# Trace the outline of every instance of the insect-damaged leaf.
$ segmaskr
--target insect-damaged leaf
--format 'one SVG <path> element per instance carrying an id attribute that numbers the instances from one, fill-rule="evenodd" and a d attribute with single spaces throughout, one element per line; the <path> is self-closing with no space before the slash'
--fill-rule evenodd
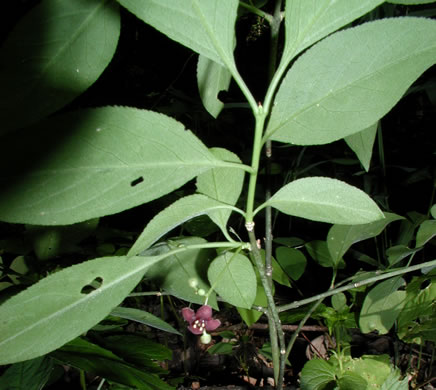
<path id="1" fill-rule="evenodd" d="M 55 117 L 35 127 L 13 133 L 2 139 L 0 158 L 0 220 L 15 223 L 27 223 L 39 225 L 66 225 L 122 211 L 155 199 L 176 189 L 199 174 L 209 169 L 227 164 L 214 157 L 209 151 L 190 131 L 186 131 L 181 123 L 164 115 L 145 110 L 123 107 L 104 107 L 78 111 Z"/>
<path id="2" fill-rule="evenodd" d="M 120 257 L 103 257 L 88 261 L 65 269 L 48 276 L 24 291 L 12 297 L 0 306 L 0 364 L 9 364 L 34 358 L 52 351 L 78 336 L 95 325 L 110 313 L 140 281 L 148 267 L 165 257 L 164 256 L 128 258 L 123 256 Z"/>

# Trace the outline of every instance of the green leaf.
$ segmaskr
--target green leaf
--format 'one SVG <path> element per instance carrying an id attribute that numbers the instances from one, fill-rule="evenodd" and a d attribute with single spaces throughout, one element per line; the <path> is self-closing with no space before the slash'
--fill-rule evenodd
<path id="1" fill-rule="evenodd" d="M 244 177 L 244 171 L 232 168 L 214 168 L 198 176 L 196 181 L 197 191 L 209 197 L 226 204 L 234 206 L 239 198 L 243 187 Z M 210 214 L 210 218 L 220 227 L 222 231 L 226 231 L 227 223 L 232 210 L 221 209 Z M 242 163 L 237 155 L 225 149 L 219 148 L 213 148 L 209 150 L 217 159 L 234 163 Z"/>
<path id="2" fill-rule="evenodd" d="M 64 226 L 50 226 L 50 227 L 30 225 L 26 226 L 29 235 L 31 239 L 36 256 L 41 260 L 47 260 L 52 259 L 62 254 L 71 253 L 77 250 L 76 244 L 91 235 L 95 231 L 100 219 L 96 218 L 91 220 L 76 224 Z"/>
<path id="3" fill-rule="evenodd" d="M 39 225 L 66 225 L 125 210 L 155 199 L 176 189 L 207 169 L 227 165 L 215 158 L 197 138 L 180 123 L 169 117 L 149 111 L 123 107 L 104 107 L 79 111 L 55 117 L 33 128 L 17 132 L 2 138 L 0 160 L 0 184 L 3 189 L 0 195 L 0 220 L 15 223 L 27 223 Z"/>
<path id="4" fill-rule="evenodd" d="M 359 322 L 360 328 L 363 333 L 368 333 L 377 330 L 381 334 L 386 334 L 393 325 L 397 318 L 405 303 L 406 292 L 397 290 L 405 284 L 403 279 L 399 277 L 395 277 L 380 283 L 370 290 L 365 299 L 360 314 L 360 318 Z"/>
<path id="5" fill-rule="evenodd" d="M 198 284 L 197 288 L 208 292 L 210 288 L 207 276 L 207 270 L 212 260 L 216 254 L 215 250 L 209 249 L 188 249 L 184 251 L 168 257 L 154 266 L 147 271 L 147 278 L 154 283 L 160 288 L 174 296 L 192 303 L 204 304 L 204 296 L 199 296 L 193 288 L 189 284 L 189 280 L 193 278 L 197 280 Z M 203 244 L 208 241 L 197 237 L 187 237 L 185 238 L 172 241 L 167 243 L 159 244 L 151 249 L 150 251 L 158 250 L 158 254 L 161 255 L 178 246 L 181 247 L 188 245 Z M 208 302 L 211 307 L 217 309 L 216 295 L 212 291 Z"/>
<path id="6" fill-rule="evenodd" d="M 211 215 L 218 210 L 227 208 L 230 206 L 200 194 L 195 194 L 184 197 L 178 200 L 162 211 L 158 214 L 150 221 L 129 251 L 129 256 L 137 255 L 148 248 L 161 237 L 179 225 L 197 216 L 206 214 Z"/>
<path id="7" fill-rule="evenodd" d="M 34 358 L 47 353 L 61 346 L 91 328 L 108 315 L 113 308 L 118 305 L 139 282 L 148 268 L 163 256 L 130 258 L 122 256 L 97 258 L 62 270 L 50 275 L 24 291 L 12 297 L 0 306 L 0 364 L 7 364 Z"/>
<path id="8" fill-rule="evenodd" d="M 200 55 L 198 60 L 197 69 L 197 82 L 200 96 L 204 106 L 209 113 L 216 119 L 224 106 L 223 102 L 219 100 L 218 96 L 219 92 L 228 90 L 231 80 L 231 74 L 228 69 L 204 56 Z"/>
<path id="9" fill-rule="evenodd" d="M 397 245 L 392 247 L 391 247 L 386 250 L 386 254 L 388 258 L 389 266 L 391 267 L 396 264 L 398 263 L 407 257 L 421 250 L 423 248 L 417 248 L 411 249 L 404 245 Z"/>
<path id="10" fill-rule="evenodd" d="M 147 335 L 131 334 L 127 333 L 123 334 L 111 335 L 103 338 L 103 346 L 108 349 L 125 360 L 132 363 L 145 366 L 150 365 L 151 360 L 163 361 L 172 359 L 172 351 L 162 344 L 152 341 L 145 336 Z"/>
<path id="11" fill-rule="evenodd" d="M 281 267 L 287 275 L 295 281 L 299 279 L 303 274 L 307 264 L 307 260 L 303 253 L 297 249 L 280 246 L 276 250 L 276 258 Z"/>
<path id="12" fill-rule="evenodd" d="M 12 262 L 9 267 L 10 270 L 14 271 L 14 273 L 11 273 L 9 276 L 13 283 L 18 284 L 20 283 L 20 277 L 28 273 L 29 271 L 29 267 L 27 264 L 25 256 L 17 256 Z"/>
<path id="13" fill-rule="evenodd" d="M 0 62 L 2 66 L 0 74 L 0 112 L 1 134 L 35 122 L 60 109 L 82 93 L 97 80 L 109 63 L 115 52 L 120 31 L 120 19 L 118 7 L 113 1 L 87 0 L 70 1 L 54 0 L 44 0 L 33 8 L 19 23 L 9 36 L 0 51 Z"/>
<path id="14" fill-rule="evenodd" d="M 321 390 L 331 383 L 335 381 L 335 371 L 334 367 L 324 360 L 319 359 L 315 359 L 307 362 L 304 366 L 301 372 L 301 390 Z"/>
<path id="15" fill-rule="evenodd" d="M 398 329 L 397 333 L 400 338 L 409 342 L 417 342 L 410 339 L 412 339 L 420 335 L 420 329 L 426 321 L 425 317 L 432 317 L 433 313 L 434 302 L 436 301 L 436 284 L 432 278 L 428 277 L 415 277 L 408 285 L 406 289 L 406 298 L 404 306 L 398 317 Z"/>
<path id="16" fill-rule="evenodd" d="M 332 306 L 336 311 L 340 311 L 344 310 L 347 306 L 347 300 L 345 294 L 341 293 L 337 293 L 331 297 Z"/>
<path id="17" fill-rule="evenodd" d="M 361 16 L 367 13 L 377 6 L 384 2 L 381 0 L 337 0 L 333 2 L 322 2 L 315 0 L 287 0 L 285 10 L 285 46 L 281 66 L 287 66 L 292 58 L 309 46 L 340 28 L 350 23 Z"/>
<path id="18" fill-rule="evenodd" d="M 229 355 L 233 354 L 233 345 L 229 343 L 225 342 L 220 342 L 207 349 L 208 353 L 212 355 L 216 354 L 221 355 Z"/>
<path id="19" fill-rule="evenodd" d="M 369 384 L 371 384 L 370 388 L 379 388 L 392 371 L 392 367 L 388 355 L 380 355 L 376 356 L 372 355 L 364 355 L 360 358 L 356 359 L 349 359 L 348 362 L 343 362 L 343 367 L 344 371 L 349 372 L 357 373 Z"/>
<path id="20" fill-rule="evenodd" d="M 367 390 L 368 386 L 368 384 L 366 380 L 356 372 L 344 372 L 344 374 L 339 377 L 337 382 L 338 384 L 338 389 L 341 390 Z"/>
<path id="21" fill-rule="evenodd" d="M 425 221 L 420 225 L 418 230 L 416 234 L 416 248 L 420 247 L 424 245 L 434 237 L 436 236 L 436 220 L 428 220 L 426 221 Z"/>
<path id="22" fill-rule="evenodd" d="M 318 240 L 314 240 L 305 244 L 305 247 L 309 254 L 317 263 L 323 267 L 331 267 L 335 269 L 340 269 L 345 267 L 345 264 L 342 258 L 334 260 L 331 255 L 328 249 L 327 244 L 325 241 Z"/>
<path id="23" fill-rule="evenodd" d="M 372 125 L 387 113 L 399 100 L 414 81 L 427 69 L 436 62 L 436 21 L 422 18 L 405 17 L 386 19 L 368 23 L 333 34 L 301 55 L 290 69 L 278 90 L 265 137 L 277 141 L 303 145 L 326 144 L 353 134 Z"/>
<path id="24" fill-rule="evenodd" d="M 436 219 L 436 204 L 435 204 L 431 207 L 430 211 L 433 218 Z"/>
<path id="25" fill-rule="evenodd" d="M 163 331 L 179 335 L 182 335 L 169 324 L 161 319 L 145 311 L 133 308 L 118 307 L 111 311 L 110 315 L 119 317 L 141 323 L 149 326 L 155 328 L 159 329 Z"/>
<path id="26" fill-rule="evenodd" d="M 345 137 L 344 139 L 347 144 L 353 151 L 357 156 L 363 167 L 368 173 L 372 154 L 374 141 L 377 133 L 378 122 L 365 129 L 351 135 Z"/>
<path id="27" fill-rule="evenodd" d="M 404 218 L 398 215 L 391 213 L 384 213 L 385 217 L 384 219 L 367 224 L 357 225 L 353 226 L 349 225 L 333 225 L 328 232 L 327 241 L 328 248 L 332 258 L 335 262 L 343 256 L 353 244 L 377 236 L 385 229 L 387 225 L 394 221 L 399 220 Z"/>
<path id="28" fill-rule="evenodd" d="M 33 359 L 20 363 L 14 364 L 8 368 L 6 370 L 0 378 L 0 389 L 5 390 L 39 390 L 43 388 L 49 379 L 54 365 L 52 360 L 46 357 L 42 357 L 40 358 Z"/>
<path id="29" fill-rule="evenodd" d="M 252 309 L 248 309 L 239 307 L 237 307 L 238 312 L 245 323 L 249 328 L 253 324 L 257 322 L 263 313 L 260 311 Z M 268 302 L 265 291 L 259 278 L 258 278 L 257 282 L 257 286 L 256 295 L 253 305 L 263 307 L 267 307 Z"/>
<path id="30" fill-rule="evenodd" d="M 234 29 L 239 2 L 235 0 L 189 0 L 181 2 L 177 0 L 116 0 L 140 19 L 149 24 L 170 38 L 219 64 L 224 65 L 231 69 L 235 67 L 233 56 L 233 52 L 235 37 Z"/>
<path id="31" fill-rule="evenodd" d="M 58 350 L 53 352 L 50 356 L 63 363 L 116 382 L 143 390 L 173 390 L 173 388 L 154 375 L 139 369 L 132 367 L 110 351 L 82 339 L 76 339 Z"/>
<path id="32" fill-rule="evenodd" d="M 250 309 L 256 297 L 257 284 L 256 277 L 253 267 L 249 259 L 242 254 L 230 252 L 226 252 L 213 260 L 208 270 L 208 277 L 216 292 L 226 301 L 235 306 Z"/>
<path id="33" fill-rule="evenodd" d="M 374 201 L 372 201 L 368 195 L 359 189 L 339 180 L 322 177 L 311 177 L 296 180 L 284 186 L 277 192 L 266 202 L 262 206 L 271 206 L 286 214 L 304 218 L 316 221 L 340 224 L 347 224 L 351 225 L 368 223 L 384 218 L 383 214 Z"/>
<path id="34" fill-rule="evenodd" d="M 391 372 L 384 382 L 380 388 L 380 390 L 406 390 L 410 389 L 408 383 L 409 379 L 407 376 L 402 380 L 400 382 L 400 374 L 399 370 L 396 370 Z"/>

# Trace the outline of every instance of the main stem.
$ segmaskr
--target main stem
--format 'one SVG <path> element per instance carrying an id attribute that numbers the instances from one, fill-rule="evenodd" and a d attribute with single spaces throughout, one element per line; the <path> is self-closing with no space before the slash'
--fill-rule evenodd
<path id="1" fill-rule="evenodd" d="M 264 263 L 259 248 L 254 231 L 253 211 L 254 207 L 254 202 L 261 152 L 263 145 L 262 137 L 264 130 L 266 118 L 270 111 L 270 105 L 264 108 L 259 102 L 257 109 L 253 111 L 255 115 L 255 133 L 254 137 L 251 169 L 253 170 L 250 174 L 247 200 L 246 215 L 246 225 L 252 249 L 253 258 L 260 275 L 261 281 L 267 298 L 268 308 L 266 313 L 268 318 L 276 389 L 282 389 L 284 377 L 286 347 L 284 335 L 276 306 L 274 300 L 272 286 L 272 250 L 271 209 L 267 207 L 265 218 L 265 265 Z M 278 39 L 279 30 L 281 21 L 281 0 L 277 0 L 275 6 L 273 14 L 267 19 L 270 24 L 271 30 L 270 38 L 271 42 L 270 49 L 268 73 L 268 80 L 272 80 L 276 70 Z M 270 171 L 271 141 L 267 140 L 266 148 L 267 164 L 266 168 L 267 178 Z M 271 195 L 271 189 L 267 184 L 266 193 L 266 201 Z M 270 99 L 267 92 L 266 100 Z M 271 94 L 271 88 L 268 92 Z"/>

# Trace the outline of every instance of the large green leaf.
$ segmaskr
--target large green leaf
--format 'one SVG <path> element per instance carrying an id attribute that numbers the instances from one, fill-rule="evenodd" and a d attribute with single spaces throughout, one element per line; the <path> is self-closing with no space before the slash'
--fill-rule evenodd
<path id="1" fill-rule="evenodd" d="M 56 111 L 70 102 L 96 81 L 111 60 L 117 45 L 120 28 L 119 12 L 117 4 L 109 0 L 77 0 L 73 1 L 53 0 L 44 0 L 30 11 L 21 21 L 9 36 L 0 52 L 1 69 L 0 74 L 0 113 L 1 133 L 22 127 L 38 120 Z"/>
<path id="2" fill-rule="evenodd" d="M 398 101 L 414 81 L 428 68 L 436 62 L 436 21 L 422 18 L 405 17 L 381 20 L 368 23 L 333 34 L 304 53 L 294 64 L 283 81 L 277 94 L 265 137 L 273 140 L 301 145 L 322 144 L 329 143 L 362 130 L 372 125 L 389 111 Z"/>
<path id="3" fill-rule="evenodd" d="M 157 198 L 176 189 L 202 172 L 218 166 L 226 166 L 225 162 L 216 159 L 198 139 L 180 123 L 164 115 L 145 110 L 123 107 L 104 107 L 96 109 L 89 109 L 58 116 L 48 120 L 37 127 L 15 132 L 2 138 L 0 158 L 0 220 L 16 223 L 27 223 L 39 225 L 61 225 L 70 224 L 122 211 Z"/>
<path id="4" fill-rule="evenodd" d="M 184 1 L 176 0 L 116 0 L 139 18 L 152 26 L 170 38 L 222 65 L 226 65 L 230 69 L 234 68 L 233 52 L 235 37 L 234 27 L 239 3 L 237 0 L 188 0 Z"/>
<path id="5" fill-rule="evenodd" d="M 215 168 L 200 174 L 197 178 L 196 185 L 199 192 L 219 201 L 229 205 L 235 205 L 242 191 L 244 179 L 244 171 L 231 168 Z M 210 214 L 210 218 L 223 230 L 226 230 L 227 223 L 231 213 L 231 210 L 222 209 Z M 237 155 L 225 149 L 219 148 L 213 148 L 209 150 L 220 160 L 238 163 L 242 163 Z"/>
<path id="6" fill-rule="evenodd" d="M 252 265 L 249 259 L 245 256 L 241 254 L 232 252 L 225 252 L 213 260 L 208 270 L 208 277 L 216 292 L 227 302 L 235 306 L 243 308 L 250 309 L 256 297 L 257 285 L 256 276 Z"/>
<path id="7" fill-rule="evenodd" d="M 381 334 L 386 334 L 393 325 L 397 318 L 405 303 L 406 292 L 397 290 L 405 284 L 403 279 L 399 277 L 395 277 L 384 281 L 380 283 L 370 290 L 365 299 L 360 314 L 359 325 L 362 332 L 367 333 L 377 330 Z"/>
<path id="8" fill-rule="evenodd" d="M 147 279 L 155 283 L 158 287 L 176 297 L 193 303 L 204 304 L 205 297 L 198 295 L 197 291 L 190 286 L 189 279 L 196 279 L 198 284 L 196 289 L 202 289 L 207 293 L 210 288 L 207 276 L 207 270 L 216 253 L 215 249 L 187 249 L 187 250 L 170 256 L 149 269 L 147 272 Z M 164 254 L 173 248 L 206 243 L 207 241 L 198 237 L 187 237 L 164 243 L 160 243 L 146 252 Z M 217 309 L 216 294 L 211 292 L 208 303 L 212 308 Z"/>
<path id="9" fill-rule="evenodd" d="M 227 68 L 215 62 L 204 56 L 200 55 L 198 60 L 197 69 L 197 82 L 200 96 L 204 106 L 209 113 L 210 113 L 215 119 L 224 107 L 224 103 L 218 99 L 219 92 L 228 90 L 231 80 L 231 74 Z"/>
<path id="10" fill-rule="evenodd" d="M 211 216 L 219 210 L 228 208 L 230 206 L 200 194 L 195 194 L 184 197 L 178 200 L 163 210 L 150 221 L 129 251 L 130 256 L 136 255 L 145 250 L 165 234 L 173 229 L 177 226 L 197 216 L 207 214 Z"/>
<path id="11" fill-rule="evenodd" d="M 378 126 L 378 122 L 365 129 L 358 132 L 345 137 L 344 139 L 348 146 L 351 148 L 358 158 L 365 170 L 368 172 L 372 155 L 373 147 Z"/>
<path id="12" fill-rule="evenodd" d="M 341 224 L 347 224 L 351 225 L 369 223 L 384 218 L 384 215 L 374 202 L 362 191 L 357 188 L 338 180 L 324 177 L 310 177 L 296 180 L 284 186 L 277 192 L 266 202 L 262 206 L 270 205 L 286 214 L 300 217 L 316 221 Z"/>
<path id="13" fill-rule="evenodd" d="M 94 374 L 104 378 L 142 390 L 173 390 L 173 388 L 156 376 L 144 370 L 141 370 L 127 363 L 122 359 L 110 351 L 106 349 L 82 339 L 78 338 L 69 343 L 51 354 L 52 357 L 63 363 Z"/>
<path id="14" fill-rule="evenodd" d="M 148 267 L 160 260 L 163 256 L 149 257 L 138 257 L 130 258 L 122 256 L 97 258 L 65 269 L 49 276 L 3 303 L 0 307 L 0 364 L 7 364 L 34 358 L 52 351 L 78 336 L 92 327 L 109 314 L 113 308 L 117 306 L 140 281 Z"/>
<path id="15" fill-rule="evenodd" d="M 392 213 L 385 213 L 385 218 L 381 220 L 366 224 L 352 226 L 348 225 L 333 225 L 328 232 L 327 241 L 328 249 L 334 262 L 337 262 L 347 251 L 353 244 L 379 235 L 386 227 L 390 223 L 397 220 L 404 219 L 403 217 Z"/>
<path id="16" fill-rule="evenodd" d="M 286 66 L 293 57 L 312 44 L 370 11 L 377 6 L 384 2 L 384 0 L 340 0 L 330 1 L 308 0 L 287 0 L 285 10 L 285 44 L 284 53 L 282 59 L 282 64 Z"/>

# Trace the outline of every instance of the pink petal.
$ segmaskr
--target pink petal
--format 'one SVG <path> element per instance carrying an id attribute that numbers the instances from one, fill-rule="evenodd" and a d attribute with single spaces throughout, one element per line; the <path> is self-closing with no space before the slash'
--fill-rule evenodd
<path id="1" fill-rule="evenodd" d="M 219 327 L 221 324 L 220 320 L 216 319 L 211 319 L 207 321 L 206 322 L 205 326 L 207 331 L 212 331 Z"/>
<path id="2" fill-rule="evenodd" d="M 202 320 L 207 320 L 211 319 L 212 315 L 212 308 L 208 305 L 203 305 L 197 310 L 196 314 L 196 318 Z"/>
<path id="3" fill-rule="evenodd" d="M 187 307 L 181 309 L 181 312 L 184 319 L 186 321 L 190 324 L 195 320 L 195 311 Z"/>
<path id="4" fill-rule="evenodd" d="M 189 325 L 188 328 L 188 330 L 192 333 L 196 335 L 200 335 L 203 334 L 203 331 L 201 331 L 197 328 L 193 328 L 192 325 Z"/>

